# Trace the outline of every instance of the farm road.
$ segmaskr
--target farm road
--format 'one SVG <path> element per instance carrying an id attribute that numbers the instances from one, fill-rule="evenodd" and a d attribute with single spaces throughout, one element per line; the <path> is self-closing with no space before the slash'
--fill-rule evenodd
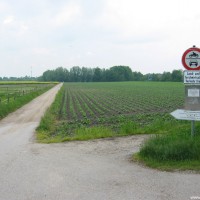
<path id="1" fill-rule="evenodd" d="M 9 116 L 0 122 L 0 200 L 188 200 L 194 197 L 200 197 L 200 175 L 189 172 L 180 173 L 162 172 L 146 168 L 130 161 L 132 153 L 137 152 L 141 144 L 147 136 L 136 136 L 111 139 L 102 139 L 93 141 L 81 142 L 72 142 L 60 144 L 36 144 L 34 138 L 34 129 L 38 126 L 40 119 L 44 112 L 51 103 L 60 86 L 60 84 L 34 100 Z"/>

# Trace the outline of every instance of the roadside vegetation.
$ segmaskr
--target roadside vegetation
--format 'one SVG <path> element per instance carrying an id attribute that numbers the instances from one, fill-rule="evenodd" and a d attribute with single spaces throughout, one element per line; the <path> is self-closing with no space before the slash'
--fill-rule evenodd
<path id="1" fill-rule="evenodd" d="M 45 85 L 52 84 L 56 84 L 59 82 L 46 82 L 32 81 L 0 81 L 0 86 L 2 85 L 6 85 L 10 86 L 8 85 L 14 85 L 16 86 L 23 85 L 27 86 L 30 85 L 28 86 L 33 85 Z"/>
<path id="2" fill-rule="evenodd" d="M 16 81 L 9 82 L 5 81 L 7 82 L 0 82 L 0 119 L 4 118 L 5 116 L 19 108 L 33 99 L 38 96 L 45 92 L 55 85 L 57 83 L 53 83 L 47 82 L 49 83 L 34 82 L 28 81 L 30 82 Z"/>
<path id="3" fill-rule="evenodd" d="M 200 132 L 197 131 L 200 127 L 197 123 L 196 136 L 192 138 L 190 134 L 190 122 L 177 120 L 170 115 L 170 112 L 183 107 L 184 101 L 184 87 L 182 83 L 175 83 L 169 82 L 165 83 L 151 82 L 113 82 L 109 83 L 65 83 L 58 93 L 54 102 L 42 119 L 37 131 L 37 142 L 48 143 L 62 142 L 76 140 L 85 140 L 110 137 L 124 136 L 138 134 L 149 134 L 154 135 L 142 145 L 140 152 L 132 157 L 136 160 L 151 167 L 166 170 L 181 169 L 200 170 Z"/>
<path id="4" fill-rule="evenodd" d="M 141 162 L 145 164 L 150 167 L 157 168 L 163 170 L 173 170 L 177 169 L 182 170 L 200 170 L 200 137 L 199 133 L 194 137 L 188 134 L 189 130 L 185 126 L 185 130 L 182 132 L 178 132 L 175 134 L 157 135 L 146 141 L 141 148 L 139 153 L 133 156 L 133 159 Z M 187 129 L 187 133 L 186 132 Z"/>

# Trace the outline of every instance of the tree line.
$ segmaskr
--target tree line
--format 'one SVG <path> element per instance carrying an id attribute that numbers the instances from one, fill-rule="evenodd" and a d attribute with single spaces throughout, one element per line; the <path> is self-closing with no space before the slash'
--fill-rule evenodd
<path id="1" fill-rule="evenodd" d="M 42 76 L 38 77 L 31 77 L 27 76 L 18 78 L 19 77 L 0 77 L 0 81 L 18 81 L 22 80 L 26 81 L 30 80 L 39 81 L 47 81 L 70 82 L 105 82 L 126 81 L 168 81 L 179 82 L 183 81 L 183 71 L 181 70 L 173 70 L 172 72 L 154 73 L 145 74 L 145 75 L 140 72 L 132 71 L 130 67 L 128 66 L 114 66 L 108 69 L 102 68 L 104 69 L 98 68 L 100 67 L 92 68 L 74 66 L 68 70 L 68 69 L 61 67 L 59 67 L 53 70 L 48 70 L 43 73 Z"/>
<path id="2" fill-rule="evenodd" d="M 0 81 L 38 81 L 38 77 L 35 77 L 26 76 L 22 77 L 0 77 Z"/>
<path id="3" fill-rule="evenodd" d="M 74 66 L 69 70 L 65 68 L 61 67 L 59 67 L 54 70 L 48 70 L 44 72 L 42 76 L 38 78 L 41 81 L 49 81 L 70 82 L 105 82 L 126 81 L 168 81 L 179 82 L 183 81 L 183 71 L 181 70 L 174 70 L 171 72 L 163 72 L 162 74 L 158 73 L 153 73 L 145 74 L 145 75 L 140 72 L 132 71 L 130 67 L 128 66 L 114 66 L 108 69 L 102 69 L 98 67 L 94 68 L 88 68 L 84 67 Z"/>

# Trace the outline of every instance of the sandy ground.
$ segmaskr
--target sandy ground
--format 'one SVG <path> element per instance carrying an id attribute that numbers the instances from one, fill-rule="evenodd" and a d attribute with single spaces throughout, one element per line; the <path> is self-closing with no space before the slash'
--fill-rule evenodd
<path id="1" fill-rule="evenodd" d="M 148 136 L 137 136 L 109 139 L 96 140 L 84 142 L 72 142 L 60 144 L 37 144 L 34 139 L 35 130 L 44 112 L 51 103 L 60 86 L 57 86 L 34 100 L 6 118 L 0 121 L 0 200 L 177 200 L 200 199 L 200 174 L 188 172 L 163 172 L 147 168 L 130 161 L 131 155 L 139 150 L 141 144 Z"/>

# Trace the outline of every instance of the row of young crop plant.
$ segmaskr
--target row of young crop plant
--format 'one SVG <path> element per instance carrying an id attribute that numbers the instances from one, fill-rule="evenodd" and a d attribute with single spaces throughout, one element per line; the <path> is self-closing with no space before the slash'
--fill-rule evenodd
<path id="1" fill-rule="evenodd" d="M 43 142 L 64 141 L 78 139 L 110 137 L 114 136 L 147 133 L 164 133 L 177 122 L 169 113 L 184 106 L 184 85 L 180 83 L 169 83 L 147 82 L 116 82 L 114 83 L 64 83 L 55 100 L 51 107 L 46 114 L 37 130 L 38 130 L 38 140 Z"/>
<path id="2" fill-rule="evenodd" d="M 94 117 L 99 115 L 103 112 L 102 111 L 97 105 L 95 105 L 94 101 L 89 98 L 85 95 L 79 91 L 68 89 L 65 90 L 65 94 L 63 95 L 67 97 L 66 102 L 66 107 L 63 107 L 63 110 L 66 110 L 66 119 L 69 120 L 81 120 L 94 118 Z M 64 103 L 63 104 L 64 106 Z"/>
<path id="3" fill-rule="evenodd" d="M 156 83 L 143 83 L 131 82 L 129 83 L 84 83 L 80 84 L 76 83 L 68 83 L 64 84 L 64 87 L 62 103 L 60 114 L 60 118 L 69 122 L 81 121 L 84 123 L 90 123 L 95 124 L 103 118 L 108 118 L 117 116 L 122 115 L 136 115 L 144 113 L 168 113 L 174 110 L 183 106 L 183 87 L 177 83 L 174 84 L 170 83 L 154 84 Z"/>

